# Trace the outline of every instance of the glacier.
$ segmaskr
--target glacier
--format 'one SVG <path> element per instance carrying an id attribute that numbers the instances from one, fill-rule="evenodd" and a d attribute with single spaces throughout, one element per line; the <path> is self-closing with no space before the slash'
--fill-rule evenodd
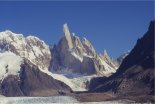
<path id="1" fill-rule="evenodd" d="M 108 101 L 94 102 L 82 102 L 78 101 L 74 98 L 69 96 L 53 96 L 49 97 L 0 97 L 0 104 L 117 104 L 122 103 L 120 104 L 129 103 L 134 103 L 134 101 L 129 100 L 125 99 L 119 100 Z"/>

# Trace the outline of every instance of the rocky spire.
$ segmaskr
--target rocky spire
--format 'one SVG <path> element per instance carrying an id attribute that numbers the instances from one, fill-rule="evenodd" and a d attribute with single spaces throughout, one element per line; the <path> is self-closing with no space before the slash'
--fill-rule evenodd
<path id="1" fill-rule="evenodd" d="M 103 56 L 107 57 L 108 55 L 106 50 L 104 50 Z"/>
<path id="2" fill-rule="evenodd" d="M 69 49 L 73 48 L 73 45 L 71 37 L 70 32 L 66 23 L 65 25 L 64 23 L 63 30 L 65 34 L 65 36 L 67 43 L 67 44 L 69 48 Z"/>
<path id="3" fill-rule="evenodd" d="M 82 43 L 84 47 L 89 55 L 93 55 L 93 57 L 96 53 L 94 48 L 90 42 L 91 41 L 89 41 L 84 37 L 82 41 Z"/>

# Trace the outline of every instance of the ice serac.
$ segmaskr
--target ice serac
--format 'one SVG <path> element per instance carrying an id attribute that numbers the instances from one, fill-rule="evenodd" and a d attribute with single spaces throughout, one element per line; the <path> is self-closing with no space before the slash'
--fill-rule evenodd
<path id="1" fill-rule="evenodd" d="M 44 43 L 44 41 L 43 41 L 38 38 L 34 36 L 29 36 L 25 37 L 21 34 L 17 34 L 10 31 L 3 31 L 5 32 L 0 32 L 0 47 L 1 51 L 9 51 L 15 53 L 15 54 L 28 59 L 34 63 L 34 64 L 43 69 L 48 70 L 49 64 L 50 66 L 51 55 L 50 51 L 49 46 Z"/>
<path id="2" fill-rule="evenodd" d="M 104 60 L 103 55 L 101 56 L 95 52 L 95 50 L 93 46 L 90 41 L 85 38 L 83 38 L 82 43 L 80 39 L 74 32 L 72 36 L 70 33 L 67 25 L 65 24 L 63 28 L 64 32 L 64 36 L 60 39 L 59 43 L 52 48 L 51 50 L 53 61 L 52 59 L 51 66 L 51 71 L 57 71 L 68 70 L 69 72 L 87 74 L 107 74 L 114 73 L 116 68 L 113 64 L 109 57 L 108 57 L 109 59 Z"/>

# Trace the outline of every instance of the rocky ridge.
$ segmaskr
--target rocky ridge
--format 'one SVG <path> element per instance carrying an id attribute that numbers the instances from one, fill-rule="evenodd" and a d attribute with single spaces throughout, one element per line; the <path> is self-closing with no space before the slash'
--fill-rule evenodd
<path id="1" fill-rule="evenodd" d="M 155 35 L 154 33 L 155 27 L 154 29 L 155 21 L 151 21 L 150 25 L 147 32 L 146 32 L 142 38 L 138 39 L 136 44 L 129 54 L 123 61 L 116 73 L 111 76 L 108 78 L 97 78 L 92 80 L 92 84 L 90 84 L 90 87 L 91 91 L 96 92 L 112 92 L 122 97 L 130 98 L 132 95 L 132 98 L 135 97 L 141 96 L 154 95 L 154 80 L 155 82 L 154 72 L 155 68 L 154 67 L 155 60 L 154 43 L 154 39 Z"/>
<path id="2" fill-rule="evenodd" d="M 49 46 L 44 43 L 44 41 L 43 41 L 38 38 L 34 36 L 29 36 L 25 37 L 21 34 L 16 34 L 10 31 L 3 31 L 5 32 L 0 32 L 0 47 L 1 51 L 9 51 L 15 53 L 15 54 L 30 60 L 31 61 L 36 65 L 42 69 L 47 70 L 48 70 L 48 69 L 50 65 L 51 55 L 50 51 Z"/>

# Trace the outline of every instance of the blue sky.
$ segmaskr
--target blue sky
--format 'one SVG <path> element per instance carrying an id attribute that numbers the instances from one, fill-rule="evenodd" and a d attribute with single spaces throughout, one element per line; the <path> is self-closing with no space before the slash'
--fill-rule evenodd
<path id="1" fill-rule="evenodd" d="M 142 37 L 147 30 L 150 21 L 154 19 L 154 5 L 153 1 L 124 1 L 99 1 L 97 2 L 93 1 L 89 1 L 81 2 L 83 1 L 75 2 L 70 1 L 66 2 L 61 1 L 55 2 L 48 1 L 44 2 L 14 2 L 7 2 L 0 2 L 0 31 L 9 30 L 17 33 L 21 33 L 25 35 L 25 36 L 30 35 L 34 35 L 45 41 L 48 44 L 54 44 L 58 42 L 60 38 L 63 34 L 63 30 L 62 28 L 64 23 L 67 23 L 69 27 L 71 32 L 73 32 L 81 38 L 86 37 L 93 44 L 95 48 L 98 53 L 103 53 L 104 48 L 108 51 L 109 55 L 115 58 L 124 52 L 131 50 L 134 46 L 138 38 Z"/>

